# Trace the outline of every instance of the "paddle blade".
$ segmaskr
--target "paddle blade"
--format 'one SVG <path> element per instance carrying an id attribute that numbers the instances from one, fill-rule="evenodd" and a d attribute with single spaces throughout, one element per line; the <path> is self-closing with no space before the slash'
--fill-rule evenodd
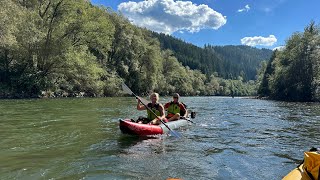
<path id="1" fill-rule="evenodd" d="M 126 84 L 122 83 L 122 88 L 125 93 L 132 95 L 133 93 L 130 89 Z"/>
<path id="2" fill-rule="evenodd" d="M 170 131 L 170 135 L 171 135 L 177 138 L 181 138 L 182 136 L 182 135 L 175 131 L 171 130 Z"/>

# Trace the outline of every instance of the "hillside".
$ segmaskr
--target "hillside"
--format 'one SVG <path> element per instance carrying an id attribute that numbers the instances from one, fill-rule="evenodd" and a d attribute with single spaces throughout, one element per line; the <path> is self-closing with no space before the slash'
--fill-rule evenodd
<path id="1" fill-rule="evenodd" d="M 175 56 L 184 66 L 188 66 L 192 69 L 197 69 L 201 70 L 204 74 L 209 75 L 213 73 L 218 73 L 219 76 L 226 79 L 233 79 L 241 75 L 245 80 L 254 80 L 261 61 L 265 60 L 269 60 L 272 54 L 272 50 L 266 49 L 260 49 L 242 45 L 236 46 L 232 45 L 224 46 L 215 46 L 207 45 L 203 48 L 198 47 L 194 45 L 168 35 L 155 33 L 152 33 L 153 37 L 157 38 L 160 42 L 161 48 L 164 49 L 169 49 L 173 51 Z"/>
<path id="2" fill-rule="evenodd" d="M 256 85 L 253 81 L 244 82 L 255 77 L 246 78 L 251 72 L 246 67 L 252 68 L 253 75 L 258 63 L 254 63 L 253 52 L 246 50 L 221 50 L 212 46 L 200 48 L 169 36 L 154 34 L 149 30 L 132 25 L 130 21 L 117 13 L 102 7 L 93 6 L 87 1 L 81 0 L 73 1 L 54 1 L 45 5 L 39 1 L 0 1 L 0 10 L 5 18 L 0 19 L 0 24 L 3 30 L 0 43 L 0 98 L 26 98 L 49 97 L 80 97 L 84 96 L 95 97 L 124 95 L 121 86 L 123 82 L 129 86 L 132 91 L 139 95 L 157 92 L 162 95 L 169 95 L 176 93 L 183 95 L 226 95 L 247 96 L 256 94 Z M 253 49 L 258 55 L 261 50 Z M 240 63 L 234 59 L 241 59 Z M 240 74 L 243 78 L 238 78 Z"/>

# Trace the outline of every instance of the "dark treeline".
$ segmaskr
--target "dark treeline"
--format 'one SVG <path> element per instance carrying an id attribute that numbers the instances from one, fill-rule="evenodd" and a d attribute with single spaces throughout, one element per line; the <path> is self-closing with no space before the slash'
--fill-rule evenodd
<path id="1" fill-rule="evenodd" d="M 236 78 L 240 76 L 246 81 L 251 80 L 255 80 L 257 73 L 257 69 L 260 65 L 262 61 L 268 60 L 272 54 L 272 50 L 268 49 L 258 49 L 253 47 L 247 46 L 235 46 L 231 45 L 225 46 L 219 46 L 205 45 L 204 48 L 201 48 L 168 35 L 163 34 L 153 33 L 153 36 L 159 39 L 160 43 L 162 49 L 169 49 L 173 51 L 175 56 L 184 66 L 188 66 L 192 69 L 199 69 L 203 73 L 207 75 L 211 74 L 216 73 L 221 77 L 225 79 L 232 79 Z"/>
<path id="2" fill-rule="evenodd" d="M 304 32 L 296 32 L 288 39 L 283 50 L 277 51 L 274 52 L 269 62 L 264 67 L 264 73 L 258 92 L 260 96 L 266 96 L 272 99 L 290 101 L 320 101 L 320 28 L 313 21 L 305 28 Z"/>
<path id="3" fill-rule="evenodd" d="M 129 21 L 117 13 L 108 8 L 92 6 L 87 0 L 9 0 L 0 2 L 0 98 L 14 98 L 78 96 L 116 96 L 121 94 L 121 83 L 125 82 L 136 94 L 145 94 L 155 90 L 164 96 L 176 92 L 186 95 L 235 95 L 242 96 L 255 94 L 257 87 L 251 76 L 245 69 L 239 74 L 227 69 L 227 65 L 223 62 L 227 57 L 222 58 L 212 53 L 216 47 L 208 46 L 200 51 L 209 51 L 211 55 L 219 58 L 204 57 L 209 54 L 201 54 L 184 58 L 188 63 L 178 61 L 179 55 L 175 51 L 161 48 L 159 39 L 155 38 L 150 31 L 131 25 Z M 223 79 L 231 75 L 233 79 Z M 233 62 L 229 60 L 231 67 Z"/>
<path id="4" fill-rule="evenodd" d="M 256 80 L 257 70 L 261 64 L 261 62 L 267 60 L 271 57 L 272 53 L 273 52 L 269 49 L 263 49 L 265 48 L 259 49 L 248 46 L 237 46 L 230 45 L 226 46 L 214 46 L 213 48 L 215 53 L 219 54 L 220 58 L 225 61 L 227 65 L 225 69 L 231 71 L 227 73 L 232 75 L 232 77 L 225 76 L 227 77 L 224 78 L 229 78 L 241 76 L 247 81 L 248 80 Z M 233 67 L 234 69 L 231 68 Z M 231 73 L 233 72 L 234 74 Z"/>

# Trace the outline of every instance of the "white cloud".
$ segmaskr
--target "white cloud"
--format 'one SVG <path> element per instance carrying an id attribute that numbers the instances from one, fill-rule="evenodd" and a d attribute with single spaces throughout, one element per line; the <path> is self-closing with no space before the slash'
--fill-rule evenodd
<path id="1" fill-rule="evenodd" d="M 251 46 L 255 46 L 259 45 L 264 46 L 272 46 L 275 42 L 276 44 L 277 40 L 275 36 L 273 35 L 269 35 L 269 37 L 256 36 L 252 37 L 245 37 L 241 39 L 241 44 Z"/>
<path id="2" fill-rule="evenodd" d="M 206 5 L 203 4 L 199 5 L 194 4 L 190 1 L 159 0 L 143 0 L 145 1 L 135 2 L 130 1 L 119 4 L 118 10 L 122 12 L 132 23 L 141 27 L 145 27 L 151 30 L 168 34 L 172 34 L 174 32 L 184 30 L 182 31 L 197 32 L 202 29 L 209 28 L 213 29 L 217 29 L 226 24 L 227 18 L 220 13 L 215 11 Z"/>
<path id="3" fill-rule="evenodd" d="M 244 11 L 248 12 L 250 9 L 249 5 L 247 5 L 243 8 L 238 10 L 237 12 L 244 12 Z"/>

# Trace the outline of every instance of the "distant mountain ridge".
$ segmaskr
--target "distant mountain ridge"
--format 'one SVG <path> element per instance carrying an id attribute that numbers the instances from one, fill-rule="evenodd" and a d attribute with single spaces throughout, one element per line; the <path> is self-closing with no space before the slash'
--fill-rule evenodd
<path id="1" fill-rule="evenodd" d="M 248 46 L 240 45 L 214 46 L 210 45 L 206 45 L 202 48 L 196 46 L 192 44 L 165 34 L 161 33 L 157 33 L 153 32 L 152 35 L 160 41 L 160 45 L 162 49 L 168 49 L 172 50 L 175 56 L 184 66 L 188 66 L 192 69 L 197 69 L 201 70 L 204 74 L 209 75 L 216 73 L 221 77 L 227 79 L 234 79 L 240 76 L 244 78 L 244 80 L 254 80 L 256 76 L 260 63 L 265 60 L 268 61 L 271 56 L 273 51 L 268 49 L 260 49 Z"/>

